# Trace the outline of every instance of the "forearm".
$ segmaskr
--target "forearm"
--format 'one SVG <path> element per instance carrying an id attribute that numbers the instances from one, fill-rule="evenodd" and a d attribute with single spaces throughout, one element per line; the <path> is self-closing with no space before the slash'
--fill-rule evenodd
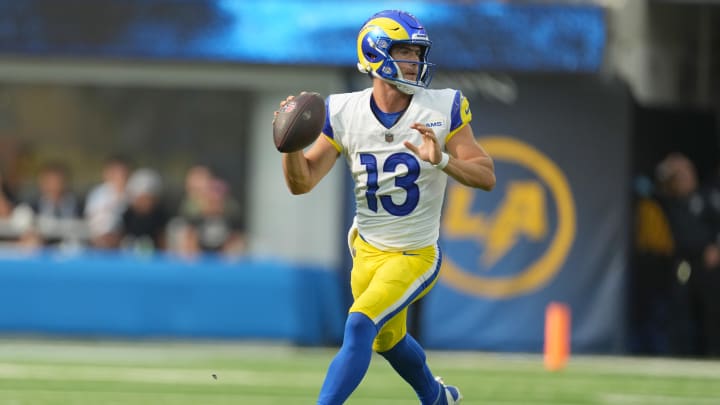
<path id="1" fill-rule="evenodd" d="M 312 173 L 309 161 L 306 159 L 302 150 L 290 153 L 284 153 L 282 156 L 282 162 L 284 175 L 288 188 L 292 194 L 301 194 L 309 192 L 314 186 L 312 178 Z"/>
<path id="2" fill-rule="evenodd" d="M 282 161 L 284 174 L 287 185 L 292 194 L 303 194 L 312 190 L 330 170 L 337 158 L 338 153 L 334 146 L 321 135 L 309 150 L 282 154 Z"/>
<path id="3" fill-rule="evenodd" d="M 467 160 L 462 160 L 451 156 L 447 166 L 442 170 L 447 174 L 462 184 L 470 187 L 483 189 L 489 191 L 494 188 L 496 181 L 494 170 L 494 164 L 492 160 L 489 156 L 481 156 L 472 158 Z"/>

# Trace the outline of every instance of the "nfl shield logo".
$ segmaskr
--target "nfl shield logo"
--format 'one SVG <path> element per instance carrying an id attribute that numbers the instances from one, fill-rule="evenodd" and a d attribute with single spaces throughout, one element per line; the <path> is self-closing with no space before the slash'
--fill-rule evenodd
<path id="1" fill-rule="evenodd" d="M 293 111 L 294 110 L 295 110 L 297 103 L 293 100 L 294 101 L 290 101 L 283 106 L 281 107 L 280 112 L 288 113 Z"/>
<path id="2" fill-rule="evenodd" d="M 391 133 L 385 133 L 385 141 L 388 142 L 388 143 L 393 141 L 394 139 L 394 135 Z"/>

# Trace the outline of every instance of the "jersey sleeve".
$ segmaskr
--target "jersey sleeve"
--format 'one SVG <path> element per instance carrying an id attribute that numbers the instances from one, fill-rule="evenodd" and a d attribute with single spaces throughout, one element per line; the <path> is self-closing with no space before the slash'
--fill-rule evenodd
<path id="1" fill-rule="evenodd" d="M 326 97 L 325 102 L 325 107 L 326 113 L 324 125 L 322 129 L 322 131 L 325 135 L 331 139 L 335 138 L 334 137 L 334 132 L 331 123 L 329 107 L 329 97 Z"/>
<path id="2" fill-rule="evenodd" d="M 447 142 L 451 137 L 472 120 L 472 113 L 469 104 L 469 100 L 464 96 L 460 90 L 457 90 L 454 97 L 451 113 L 451 119 L 450 132 L 446 138 Z"/>
<path id="3" fill-rule="evenodd" d="M 333 145 L 338 152 L 343 151 L 340 145 L 335 138 L 335 133 L 331 123 L 330 104 L 330 95 L 325 100 L 325 107 L 326 113 L 325 122 L 323 126 L 322 132 Z"/>

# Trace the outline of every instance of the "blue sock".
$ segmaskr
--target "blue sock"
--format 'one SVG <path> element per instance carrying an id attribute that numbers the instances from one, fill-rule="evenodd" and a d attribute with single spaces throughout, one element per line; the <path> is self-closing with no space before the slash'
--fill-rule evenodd
<path id="1" fill-rule="evenodd" d="M 426 357 L 424 351 L 414 338 L 407 333 L 406 336 L 390 350 L 379 354 L 386 358 L 399 375 L 413 387 L 423 405 L 431 405 L 435 404 L 440 392 L 440 385 L 435 380 L 426 363 Z"/>
<path id="2" fill-rule="evenodd" d="M 362 313 L 352 312 L 347 318 L 342 346 L 330 365 L 318 398 L 317 405 L 342 405 L 359 384 L 366 373 L 372 356 L 372 343 L 377 333 L 377 329 L 372 320 Z"/>

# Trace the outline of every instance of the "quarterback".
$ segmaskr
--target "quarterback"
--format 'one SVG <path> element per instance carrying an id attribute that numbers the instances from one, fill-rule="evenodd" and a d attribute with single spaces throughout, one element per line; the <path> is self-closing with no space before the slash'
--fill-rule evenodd
<path id="1" fill-rule="evenodd" d="M 340 155 L 346 160 L 355 184 L 356 213 L 354 223 L 348 233 L 348 242 L 353 261 L 351 288 L 354 300 L 347 317 L 342 345 L 329 367 L 317 401 L 318 405 L 343 404 L 359 384 L 367 371 L 373 350 L 383 356 L 404 380 L 411 385 L 423 405 L 459 404 L 463 398 L 459 390 L 434 376 L 427 365 L 425 353 L 416 340 L 407 333 L 407 307 L 427 293 L 437 281 L 441 262 L 441 254 L 438 244 L 440 218 L 448 175 L 465 186 L 491 191 L 495 184 L 493 160 L 475 140 L 470 124 L 471 114 L 468 100 L 460 91 L 451 89 L 428 89 L 434 66 L 427 59 L 432 44 L 425 29 L 415 17 L 405 11 L 385 10 L 374 15 L 364 23 L 357 37 L 358 69 L 372 79 L 372 87 L 357 92 L 331 95 L 326 99 L 326 122 L 316 141 L 306 150 L 282 154 L 283 170 L 288 188 L 292 194 L 308 193 L 328 173 Z"/>

